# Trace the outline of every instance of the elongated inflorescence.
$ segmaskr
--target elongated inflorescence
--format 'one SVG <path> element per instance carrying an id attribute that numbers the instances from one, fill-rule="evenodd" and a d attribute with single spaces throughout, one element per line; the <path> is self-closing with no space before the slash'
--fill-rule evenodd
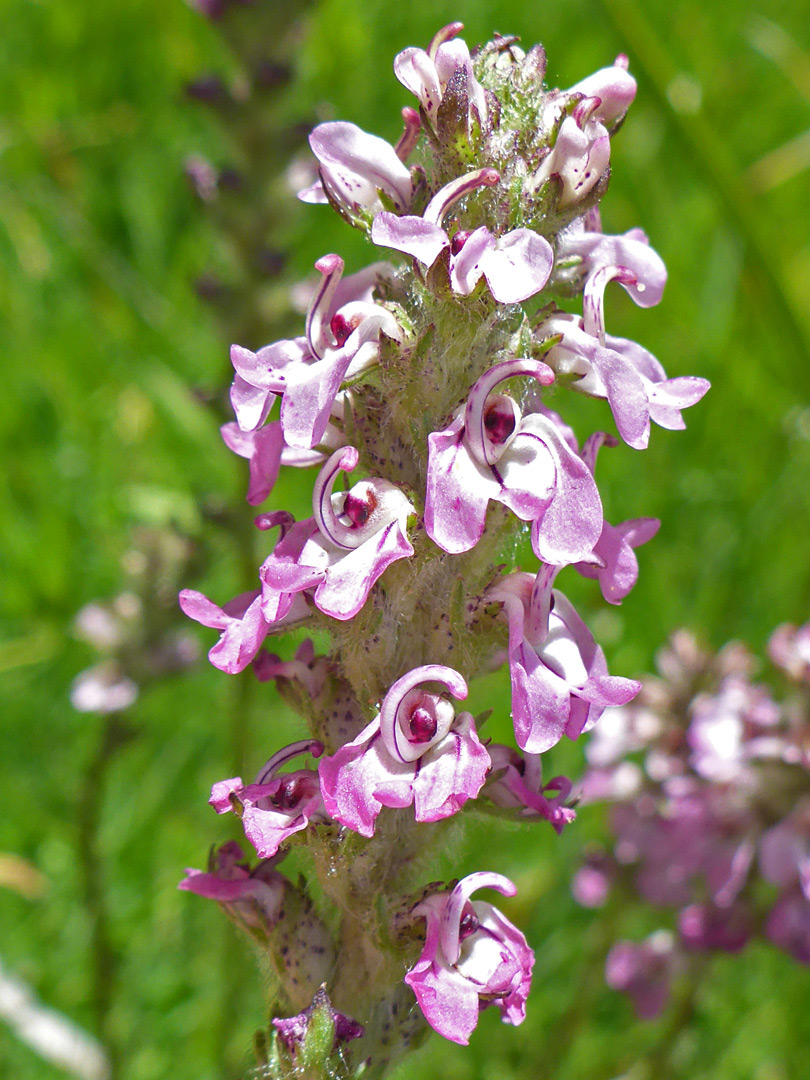
<path id="1" fill-rule="evenodd" d="M 215 783 L 210 803 L 218 812 L 235 811 L 262 862 L 253 869 L 233 842 L 214 854 L 208 872 L 192 871 L 182 887 L 216 899 L 261 943 L 278 976 L 276 1032 L 265 1066 L 280 1077 L 306 1058 L 308 1075 L 349 1075 L 359 1062 L 378 1077 L 426 1023 L 449 1039 L 466 1044 L 482 1009 L 495 1004 L 506 1023 L 522 1022 L 534 956 L 522 934 L 490 903 L 469 897 L 480 888 L 512 895 L 515 887 L 497 872 L 481 872 L 450 883 L 419 884 L 420 867 L 458 815 L 478 806 L 508 818 L 546 820 L 559 832 L 575 817 L 565 776 L 542 782 L 541 753 L 591 728 L 607 707 L 629 703 L 640 684 L 609 673 L 604 653 L 555 580 L 568 566 L 598 581 L 607 602 L 620 604 L 638 577 L 635 549 L 653 536 L 658 523 L 646 517 L 613 525 L 606 520 L 595 476 L 597 450 L 618 440 L 601 431 L 580 442 L 558 412 L 567 389 L 606 400 L 621 439 L 639 450 L 648 444 L 651 424 L 683 428 L 681 409 L 698 401 L 709 385 L 695 376 L 669 377 L 641 345 L 606 333 L 605 295 L 618 284 L 643 308 L 659 302 L 667 272 L 639 228 L 619 237 L 602 233 L 598 205 L 609 179 L 611 140 L 636 92 L 624 57 L 565 91 L 544 88 L 544 50 L 499 37 L 471 54 L 454 23 L 438 32 L 427 50 L 407 48 L 394 61 L 395 74 L 416 100 L 403 110 L 404 132 L 396 147 L 344 121 L 321 124 L 310 136 L 319 178 L 300 198 L 328 205 L 369 238 L 380 261 L 348 275 L 338 254 L 323 255 L 302 335 L 267 345 L 233 345 L 232 421 L 221 432 L 228 447 L 249 461 L 248 501 L 256 507 L 270 497 L 281 466 L 312 470 L 312 516 L 300 521 L 277 509 L 255 519 L 271 540 L 252 591 L 220 605 L 189 589 L 179 597 L 186 614 L 221 633 L 209 656 L 220 670 L 272 680 L 307 723 L 307 737 L 274 755 L 251 785 L 238 777 Z M 470 680 L 503 664 L 509 665 L 516 747 L 491 744 L 464 705 Z M 328 656 L 318 656 L 308 641 L 286 662 L 264 650 L 265 638 L 303 624 L 332 635 Z M 317 906 L 276 867 L 292 844 L 304 845 L 329 906 Z M 515 537 L 530 537 L 534 565 L 514 565 Z"/>

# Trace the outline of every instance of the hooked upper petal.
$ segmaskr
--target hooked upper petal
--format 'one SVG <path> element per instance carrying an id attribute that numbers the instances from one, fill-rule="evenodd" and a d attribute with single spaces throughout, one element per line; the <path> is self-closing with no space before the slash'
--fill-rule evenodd
<path id="1" fill-rule="evenodd" d="M 615 64 L 592 73 L 569 88 L 568 94 L 581 93 L 587 98 L 599 98 L 600 104 L 591 115 L 609 126 L 624 116 L 635 97 L 637 88 L 636 79 L 620 64 Z"/>

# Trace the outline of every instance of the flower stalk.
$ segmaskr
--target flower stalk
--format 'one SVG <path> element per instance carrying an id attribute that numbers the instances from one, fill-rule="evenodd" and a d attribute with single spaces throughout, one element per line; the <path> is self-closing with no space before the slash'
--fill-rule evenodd
<path id="1" fill-rule="evenodd" d="M 608 181 L 611 138 L 636 92 L 624 58 L 566 91 L 544 88 L 544 54 L 500 37 L 471 54 L 452 23 L 425 49 L 407 49 L 396 58 L 394 72 L 418 103 L 404 110 L 405 134 L 396 147 L 341 121 L 319 125 L 310 137 L 319 179 L 300 195 L 306 202 L 328 204 L 391 260 L 347 276 L 338 254 L 322 256 L 303 334 L 260 347 L 255 340 L 232 348 L 234 416 L 225 442 L 250 463 L 249 503 L 270 498 L 280 466 L 314 470 L 311 518 L 296 522 L 284 511 L 260 512 L 256 525 L 276 532 L 250 591 L 220 606 L 191 589 L 179 595 L 184 612 L 222 635 L 209 654 L 213 664 L 232 675 L 251 667 L 259 681 L 273 681 L 307 726 L 300 741 L 275 754 L 252 786 L 238 778 L 214 783 L 211 801 L 217 812 L 235 811 L 262 864 L 217 864 L 182 884 L 233 909 L 271 862 L 283 896 L 298 895 L 297 978 L 277 965 L 275 994 L 303 1011 L 295 1017 L 278 1015 L 264 1039 L 269 1076 L 287 1076 L 306 1059 L 307 1075 L 379 1077 L 431 1027 L 450 1040 L 467 1043 L 482 1009 L 496 1005 L 506 1023 L 523 1022 L 534 956 L 523 935 L 489 899 L 470 899 L 480 888 L 514 896 L 515 886 L 494 870 L 424 886 L 425 865 L 476 808 L 564 828 L 574 819 L 565 776 L 543 782 L 541 755 L 564 737 L 577 739 L 609 706 L 628 703 L 640 688 L 633 680 L 610 675 L 602 650 L 554 581 L 561 572 L 596 577 L 611 604 L 627 596 L 639 571 L 633 549 L 652 537 L 657 524 L 646 519 L 609 526 L 594 475 L 596 448 L 617 441 L 601 432 L 582 445 L 556 410 L 568 388 L 607 400 L 625 442 L 646 447 L 651 423 L 682 428 L 681 409 L 697 401 L 709 384 L 691 376 L 670 379 L 647 350 L 605 331 L 605 295 L 620 284 L 641 307 L 660 300 L 666 272 L 639 229 L 625 238 L 604 235 L 596 207 Z M 471 680 L 506 663 L 510 669 L 516 748 L 491 745 L 463 704 Z M 321 657 L 308 642 L 287 662 L 264 649 L 268 637 L 303 626 L 329 635 L 332 647 Z M 283 876 L 283 858 L 293 845 L 304 850 L 324 903 L 317 905 Z M 260 947 L 275 955 L 277 936 L 291 934 L 277 907 L 264 907 Z M 531 537 L 535 565 L 521 570 L 511 554 L 519 535 Z M 285 759 L 309 753 L 304 767 L 283 772 Z M 582 315 L 559 306 L 582 296 Z"/>

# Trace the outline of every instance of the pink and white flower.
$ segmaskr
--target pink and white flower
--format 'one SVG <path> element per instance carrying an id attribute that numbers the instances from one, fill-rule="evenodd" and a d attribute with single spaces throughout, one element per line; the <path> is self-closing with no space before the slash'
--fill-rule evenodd
<path id="1" fill-rule="evenodd" d="M 536 547 L 542 559 L 559 564 L 587 559 L 600 535 L 603 519 L 601 503 L 593 476 L 584 461 L 570 448 L 563 433 L 553 419 L 539 411 L 522 414 L 517 402 L 508 395 L 492 393 L 500 381 L 527 374 L 546 386 L 553 380 L 549 368 L 539 360 L 519 359 L 495 365 L 474 384 L 465 407 L 457 411 L 448 429 L 430 434 L 425 517 L 427 534 L 444 550 L 452 554 L 470 550 L 483 535 L 489 500 L 501 502 L 522 520 L 534 522 Z"/>
<path id="2" fill-rule="evenodd" d="M 417 822 L 435 822 L 456 813 L 468 799 L 478 796 L 491 761 L 476 732 L 473 718 L 469 712 L 457 713 L 445 695 L 423 689 L 422 683 L 438 682 L 458 700 L 467 697 L 467 683 L 457 671 L 441 665 L 424 665 L 409 672 L 394 683 L 386 695 L 374 720 L 352 741 L 318 764 L 324 803 L 329 815 L 364 836 L 373 836 L 377 818 L 383 807 L 404 808 L 413 804 Z"/>
<path id="3" fill-rule="evenodd" d="M 484 225 L 471 232 L 457 231 L 451 238 L 443 227 L 443 221 L 452 204 L 481 186 L 494 186 L 501 178 L 495 169 L 483 168 L 451 181 L 433 197 L 421 217 L 409 215 L 401 216 L 387 212 L 376 214 L 370 235 L 374 243 L 409 254 L 428 269 L 447 249 L 450 285 L 455 293 L 465 296 L 471 294 L 483 275 L 493 296 L 498 302 L 508 304 L 520 302 L 540 291 L 548 280 L 554 261 L 553 251 L 548 241 L 530 229 L 518 228 L 496 238 Z"/>
<path id="4" fill-rule="evenodd" d="M 528 573 L 512 573 L 487 590 L 488 599 L 502 601 L 509 626 L 509 654 L 513 717 L 518 745 L 528 753 L 539 754 L 551 748 L 565 735 L 574 740 L 593 725 L 607 706 L 627 704 L 638 692 L 641 686 L 637 681 L 609 675 L 604 655 L 566 597 L 551 587 L 558 568 L 544 565 L 536 577 Z"/>
<path id="5" fill-rule="evenodd" d="M 373 292 L 378 282 L 388 269 L 387 264 L 377 263 L 342 280 L 344 262 L 338 255 L 322 256 L 314 266 L 322 275 L 322 280 L 311 301 L 307 317 L 306 336 L 272 343 L 255 353 L 236 345 L 231 348 L 231 358 L 236 374 L 231 390 L 231 401 L 241 431 L 253 431 L 265 421 L 277 396 L 282 396 L 280 420 L 284 441 L 289 447 L 307 450 L 317 446 L 327 433 L 341 386 L 344 382 L 355 378 L 378 360 L 381 333 L 401 342 L 402 331 L 392 312 L 373 300 Z"/>
<path id="6" fill-rule="evenodd" d="M 599 211 L 594 209 L 577 220 L 560 235 L 557 252 L 557 266 L 561 275 L 579 280 L 584 276 L 588 289 L 587 296 L 592 297 L 598 292 L 598 303 L 601 307 L 603 288 L 619 268 L 627 273 L 618 279 L 639 306 L 645 308 L 656 306 L 660 302 L 667 279 L 667 272 L 663 260 L 651 246 L 644 231 L 636 227 L 621 235 L 604 234 L 599 226 Z M 575 260 L 575 265 L 570 269 L 564 264 Z M 601 328 L 597 324 L 597 337 Z"/>
<path id="7" fill-rule="evenodd" d="M 710 387 L 707 380 L 689 375 L 668 379 L 661 365 L 646 349 L 634 342 L 605 334 L 603 307 L 605 286 L 612 280 L 618 281 L 639 306 L 646 307 L 660 299 L 664 279 L 656 260 L 638 257 L 634 262 L 635 269 L 600 262 L 586 281 L 582 317 L 561 313 L 553 314 L 538 327 L 536 335 L 543 340 L 558 338 L 547 354 L 548 363 L 560 377 L 575 377 L 572 386 L 584 394 L 608 399 L 620 436 L 632 447 L 643 450 L 648 445 L 651 419 L 668 430 L 685 428 L 680 410 L 698 402 Z M 595 251 L 600 260 L 611 252 Z"/>
<path id="8" fill-rule="evenodd" d="M 546 359 L 560 377 L 576 376 L 573 388 L 590 396 L 606 398 L 610 406 L 620 435 L 626 443 L 636 449 L 645 449 L 649 442 L 651 420 L 672 431 L 685 428 L 681 410 L 697 403 L 710 387 L 707 380 L 692 376 L 682 376 L 668 379 L 663 368 L 653 355 L 637 343 L 606 334 L 603 345 L 585 329 L 582 319 L 575 315 L 557 314 L 546 320 L 538 330 L 543 338 L 559 336 L 560 341 L 550 349 Z"/>
<path id="9" fill-rule="evenodd" d="M 317 773 L 311 769 L 302 769 L 279 775 L 279 769 L 293 758 L 306 753 L 318 758 L 323 752 L 323 745 L 315 740 L 302 740 L 288 746 L 271 757 L 258 775 L 254 784 L 244 785 L 240 776 L 213 784 L 209 804 L 220 814 L 236 810 L 241 818 L 246 836 L 261 857 L 267 858 L 275 855 L 283 842 L 295 833 L 304 830 L 309 824 L 330 820 L 324 809 Z"/>
<path id="10" fill-rule="evenodd" d="M 380 191 L 392 202 L 400 213 L 410 206 L 413 189 L 409 170 L 389 143 L 364 131 L 352 123 L 337 121 L 319 124 L 309 136 L 310 146 L 319 163 L 320 180 L 310 187 L 300 192 L 298 196 L 302 201 L 310 203 L 323 203 L 331 201 L 350 217 L 359 217 L 381 210 Z"/>
<path id="11" fill-rule="evenodd" d="M 780 667 L 792 678 L 798 681 L 810 682 L 810 622 L 798 627 L 791 624 L 782 624 L 774 631 L 768 643 L 768 655 L 773 662 Z"/>
<path id="12" fill-rule="evenodd" d="M 477 872 L 461 880 L 451 892 L 430 895 L 413 909 L 415 915 L 424 916 L 426 923 L 426 942 L 420 958 L 404 979 L 413 990 L 427 1022 L 441 1035 L 465 1046 L 477 1024 L 480 1011 L 493 1004 L 499 1007 L 503 1021 L 517 1026 L 524 1020 L 526 1000 L 529 993 L 534 956 L 523 934 L 493 906 L 480 900 L 470 901 L 471 894 L 481 888 L 491 888 L 507 896 L 514 896 L 517 890 L 511 881 L 497 873 Z"/>
<path id="13" fill-rule="evenodd" d="M 458 83 L 466 96 L 470 113 L 477 116 L 479 125 L 483 128 L 487 124 L 488 114 L 486 95 L 482 86 L 474 77 L 470 53 L 466 43 L 455 36 L 463 29 L 463 24 L 455 22 L 439 30 L 432 40 L 427 51 L 413 47 L 407 48 L 398 54 L 394 61 L 394 71 L 398 80 L 419 99 L 422 114 L 435 130 L 438 111 L 449 82 Z"/>
<path id="14" fill-rule="evenodd" d="M 601 100 L 597 96 L 582 99 L 574 108 L 571 115 L 565 117 L 560 124 L 554 145 L 532 177 L 529 186 L 530 190 L 539 191 L 548 180 L 554 178 L 560 183 L 559 208 L 563 209 L 581 200 L 589 194 L 608 168 L 610 157 L 610 136 L 600 117 Z"/>
<path id="15" fill-rule="evenodd" d="M 405 494 L 395 485 L 381 478 L 360 481 L 347 492 L 333 495 L 334 483 L 340 471 L 351 471 L 357 464 L 359 455 L 354 447 L 343 447 L 332 454 L 319 473 L 313 492 L 313 517 L 294 525 L 261 567 L 262 611 L 268 622 L 278 619 L 286 612 L 291 596 L 306 592 L 320 611 L 339 620 L 351 620 L 363 606 L 373 585 L 390 564 L 414 553 L 406 532 L 407 519 L 414 511 Z"/>

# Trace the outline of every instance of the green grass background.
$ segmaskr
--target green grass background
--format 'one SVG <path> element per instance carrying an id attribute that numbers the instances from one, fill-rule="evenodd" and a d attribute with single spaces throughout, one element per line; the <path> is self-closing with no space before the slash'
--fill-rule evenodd
<path id="1" fill-rule="evenodd" d="M 171 521 L 201 538 L 209 568 L 196 584 L 221 599 L 242 588 L 238 554 L 196 509 L 214 499 L 241 509 L 245 475 L 220 444 L 213 418 L 190 391 L 222 382 L 227 344 L 190 284 L 217 256 L 217 236 L 186 189 L 181 162 L 194 150 L 220 159 L 226 150 L 214 119 L 183 97 L 187 79 L 228 64 L 215 30 L 179 0 L 4 0 L 0 56 L 0 318 L 4 379 L 0 415 L 5 455 L 0 480 L 0 713 L 0 851 L 24 856 L 47 877 L 47 889 L 36 901 L 0 889 L 0 959 L 47 1003 L 92 1030 L 89 922 L 79 896 L 76 807 L 100 722 L 70 709 L 69 682 L 93 657 L 70 633 L 71 618 L 86 601 L 115 594 L 132 525 Z M 680 434 L 656 430 L 643 455 L 625 447 L 603 454 L 598 477 L 611 521 L 644 514 L 662 518 L 661 534 L 642 554 L 640 583 L 621 609 L 605 610 L 591 583 L 560 583 L 590 616 L 616 673 L 642 673 L 671 629 L 687 624 L 716 646 L 735 636 L 759 649 L 776 623 L 810 618 L 810 150 L 798 138 L 810 128 L 810 25 L 802 2 L 592 0 L 412 2 L 325 0 L 311 17 L 290 110 L 341 117 L 391 139 L 399 133 L 398 110 L 410 100 L 389 69 L 396 50 L 426 41 L 445 22 L 462 19 L 470 45 L 499 31 L 546 44 L 551 85 L 567 86 L 626 51 L 640 92 L 613 150 L 613 179 L 602 209 L 606 231 L 642 225 L 669 266 L 670 282 L 660 308 L 642 312 L 613 291 L 608 300 L 610 330 L 642 341 L 674 374 L 703 374 L 714 387 Z M 210 784 L 228 773 L 233 714 L 243 711 L 254 765 L 297 729 L 270 686 L 241 698 L 232 681 L 204 664 L 187 676 L 149 689 L 131 715 L 139 736 L 118 753 L 105 782 L 100 837 L 112 939 L 121 969 L 110 1018 L 128 1080 L 228 1080 L 249 1067 L 249 1040 L 264 1014 L 253 958 L 213 905 L 175 891 L 183 866 L 202 866 L 209 843 L 231 835 L 205 804 Z M 675 1034 L 671 1018 L 640 1026 L 625 1000 L 603 989 L 600 965 L 606 942 L 617 932 L 640 935 L 659 924 L 655 914 L 613 911 L 610 927 L 569 900 L 569 871 L 585 838 L 600 834 L 599 815 L 591 810 L 559 840 L 549 830 L 474 824 L 438 870 L 450 876 L 490 867 L 514 877 L 521 891 L 509 908 L 538 952 L 527 1023 L 512 1031 L 489 1010 L 467 1050 L 435 1039 L 397 1073 L 397 1080 L 604 1079 L 626 1073 L 706 1080 L 793 1080 L 808 1075 L 808 972 L 762 945 L 712 964 L 688 1025 Z M 352 270 L 368 255 L 323 208 L 310 208 L 294 228 L 292 262 L 302 277 L 325 251 L 345 252 Z M 0 1077 L 51 1080 L 61 1075 L 0 1026 Z M 475 690 L 475 707 L 495 707 L 498 730 L 508 729 L 508 691 L 502 676 Z M 272 506 L 306 503 L 299 475 L 278 487 Z M 580 434 L 611 422 L 603 403 L 579 410 Z M 552 754 L 552 769 L 577 768 L 579 747 Z"/>

